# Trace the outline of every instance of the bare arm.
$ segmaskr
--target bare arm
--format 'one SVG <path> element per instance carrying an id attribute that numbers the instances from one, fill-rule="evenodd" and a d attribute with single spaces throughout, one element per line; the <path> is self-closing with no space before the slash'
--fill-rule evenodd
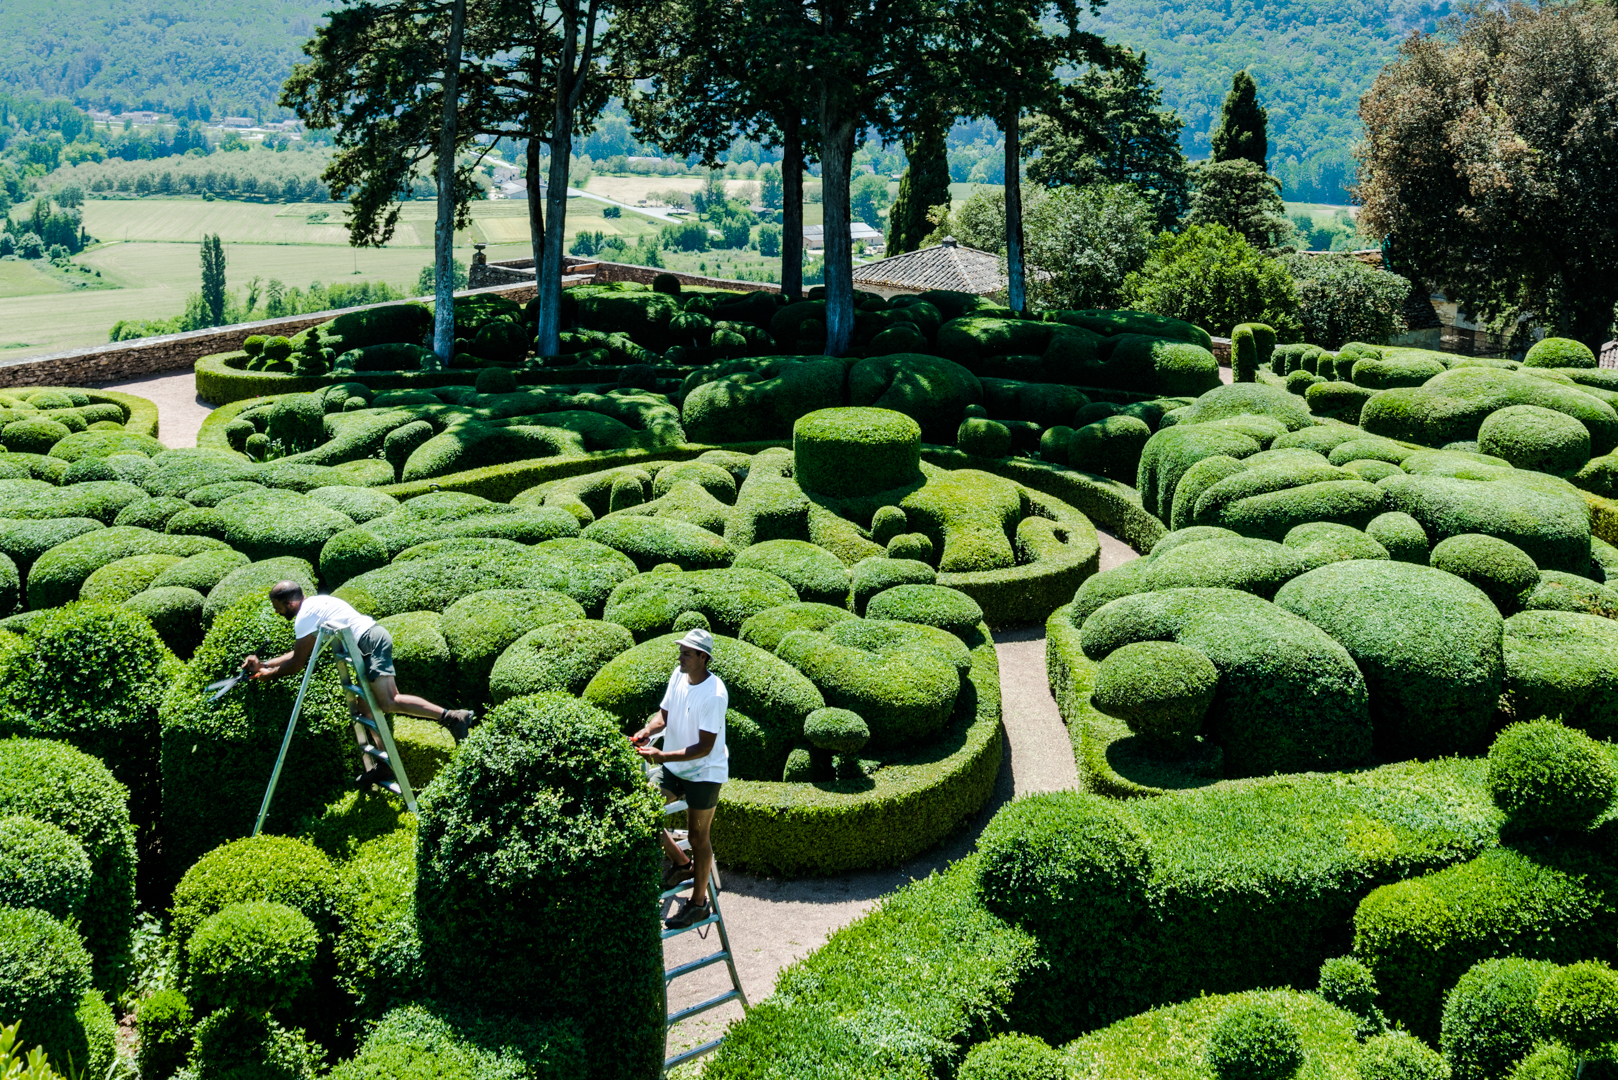
<path id="1" fill-rule="evenodd" d="M 650 737 L 661 731 L 666 727 L 667 719 L 667 711 L 660 708 L 656 716 L 651 718 L 646 724 L 634 734 L 630 736 L 631 742 L 639 746 L 647 742 Z"/>
<path id="2" fill-rule="evenodd" d="M 254 680 L 268 681 L 301 671 L 308 661 L 314 646 L 316 635 L 311 634 L 297 640 L 290 652 L 263 662 L 255 655 L 248 656 L 243 662 L 242 669 L 247 671 Z"/>

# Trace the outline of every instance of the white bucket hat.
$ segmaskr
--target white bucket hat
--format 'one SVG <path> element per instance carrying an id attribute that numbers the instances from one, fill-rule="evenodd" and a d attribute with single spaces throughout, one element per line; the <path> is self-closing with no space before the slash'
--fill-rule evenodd
<path id="1" fill-rule="evenodd" d="M 695 627 L 688 631 L 679 641 L 678 645 L 685 646 L 702 652 L 711 657 L 713 653 L 713 644 L 711 632 L 700 627 Z"/>

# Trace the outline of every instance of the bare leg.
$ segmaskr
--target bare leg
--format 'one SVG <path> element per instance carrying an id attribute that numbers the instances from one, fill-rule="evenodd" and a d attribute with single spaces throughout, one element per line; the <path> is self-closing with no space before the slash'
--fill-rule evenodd
<path id="1" fill-rule="evenodd" d="M 383 711 L 387 713 L 408 715 L 435 720 L 441 720 L 445 713 L 445 709 L 418 696 L 398 693 L 394 676 L 380 676 L 372 681 L 372 688 Z"/>
<path id="2" fill-rule="evenodd" d="M 711 808 L 703 810 L 687 809 L 688 829 L 692 856 L 695 861 L 692 897 L 692 904 L 702 905 L 708 903 L 708 880 L 713 864 L 713 853 L 710 836 L 711 825 L 716 810 Z"/>
<path id="3" fill-rule="evenodd" d="M 681 850 L 669 830 L 663 830 L 660 835 L 661 843 L 665 854 L 672 864 L 676 866 L 684 865 L 687 860 L 687 854 Z M 662 793 L 665 798 L 665 805 L 678 801 L 679 797 L 664 789 Z"/>

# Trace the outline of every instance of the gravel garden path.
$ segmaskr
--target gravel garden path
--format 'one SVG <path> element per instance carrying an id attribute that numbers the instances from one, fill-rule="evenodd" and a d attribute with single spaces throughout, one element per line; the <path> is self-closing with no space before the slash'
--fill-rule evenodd
<path id="1" fill-rule="evenodd" d="M 743 985 L 751 1003 L 769 996 L 781 969 L 822 945 L 830 934 L 870 909 L 880 897 L 969 853 L 983 827 L 1003 803 L 1023 794 L 1076 787 L 1078 780 L 1069 740 L 1047 683 L 1043 624 L 1002 631 L 995 635 L 1002 687 L 1006 751 L 992 798 L 971 823 L 937 848 L 897 868 L 821 878 L 782 880 L 737 873 L 726 874 L 721 898 Z M 193 375 L 179 373 L 125 381 L 108 387 L 154 400 L 160 410 L 160 439 L 169 447 L 194 446 L 201 423 L 212 407 L 196 397 Z M 728 989 L 728 979 L 721 965 L 681 979 L 669 997 L 672 1009 L 693 1004 Z M 734 1003 L 683 1024 L 670 1039 L 671 1050 L 710 1039 L 741 1012 Z M 675 938 L 664 946 L 668 965 L 698 957 L 718 947 L 712 932 L 706 942 L 691 934 Z M 1124 543 L 1101 532 L 1101 569 L 1107 570 L 1139 556 Z"/>

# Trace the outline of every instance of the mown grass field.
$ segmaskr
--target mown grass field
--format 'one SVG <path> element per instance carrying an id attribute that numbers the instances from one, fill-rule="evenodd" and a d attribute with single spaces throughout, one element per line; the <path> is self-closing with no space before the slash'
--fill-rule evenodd
<path id="1" fill-rule="evenodd" d="M 303 288 L 316 281 L 380 281 L 408 290 L 431 257 L 435 208 L 429 201 L 405 204 L 396 235 L 386 248 L 349 248 L 342 204 L 270 204 L 182 199 L 93 200 L 85 204 L 85 227 L 98 242 L 75 260 L 100 272 L 108 289 L 74 289 L 25 261 L 0 261 L 0 361 L 103 343 L 118 320 L 168 318 L 182 312 L 187 295 L 199 287 L 199 245 L 202 235 L 218 233 L 225 244 L 229 288 L 241 291 L 253 276 Z M 526 203 L 520 200 L 474 203 L 472 227 L 456 234 L 456 258 L 469 264 L 475 243 L 486 243 L 491 260 L 531 255 Z M 570 198 L 567 235 L 588 230 L 633 238 L 661 227 L 661 222 L 627 210 L 612 220 L 601 215 L 607 204 L 587 197 Z"/>

